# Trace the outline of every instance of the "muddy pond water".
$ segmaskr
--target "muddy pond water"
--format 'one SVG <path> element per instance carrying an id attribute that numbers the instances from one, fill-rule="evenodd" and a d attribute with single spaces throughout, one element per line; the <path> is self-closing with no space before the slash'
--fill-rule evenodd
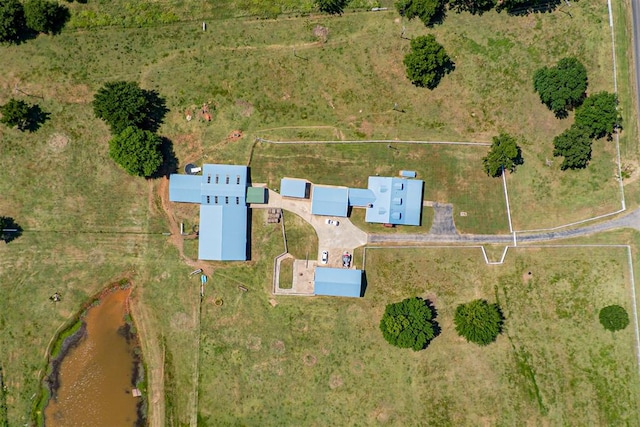
<path id="1" fill-rule="evenodd" d="M 139 425 L 138 409 L 139 397 L 132 396 L 133 380 L 137 365 L 133 350 L 133 343 L 127 337 L 124 317 L 130 290 L 119 289 L 105 294 L 98 305 L 89 309 L 85 318 L 86 326 L 86 336 L 64 356 L 59 369 L 59 385 L 55 393 L 55 399 L 51 399 L 45 410 L 45 427 L 60 427 L 105 426 L 114 427 Z"/>

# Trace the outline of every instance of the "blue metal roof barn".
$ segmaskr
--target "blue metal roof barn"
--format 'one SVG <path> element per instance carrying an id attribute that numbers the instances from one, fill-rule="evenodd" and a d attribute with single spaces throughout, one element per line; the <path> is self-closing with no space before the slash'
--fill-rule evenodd
<path id="1" fill-rule="evenodd" d="M 171 201 L 194 203 L 200 203 L 199 249 L 198 258 L 205 260 L 247 260 L 247 210 L 246 199 L 248 168 L 244 166 L 209 164 L 204 164 L 201 176 L 171 174 L 170 179 L 169 197 Z"/>
<path id="2" fill-rule="evenodd" d="M 371 176 L 368 181 L 368 188 L 375 194 L 375 201 L 371 206 L 366 208 L 365 222 L 386 223 L 401 225 L 420 225 L 423 199 L 422 201 L 423 180 L 410 180 L 402 178 L 398 178 Z"/>
<path id="3" fill-rule="evenodd" d="M 362 270 L 351 269 L 329 268 L 315 267 L 314 292 L 315 295 L 337 296 L 350 297 L 361 297 L 362 289 Z"/>
<path id="4" fill-rule="evenodd" d="M 349 190 L 347 187 L 325 186 L 313 185 L 311 213 L 315 215 L 335 216 L 342 217 L 347 217 L 349 203 L 348 198 Z"/>
<path id="5" fill-rule="evenodd" d="M 307 181 L 302 179 L 288 178 L 282 178 L 280 186 L 280 193 L 282 196 L 298 198 L 307 198 Z"/>

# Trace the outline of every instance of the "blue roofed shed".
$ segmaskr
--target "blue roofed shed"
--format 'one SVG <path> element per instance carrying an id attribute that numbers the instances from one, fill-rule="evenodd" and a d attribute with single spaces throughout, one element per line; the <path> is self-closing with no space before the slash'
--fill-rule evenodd
<path id="1" fill-rule="evenodd" d="M 169 191 L 169 197 L 170 201 L 176 202 L 199 203 L 201 199 L 201 187 L 202 177 L 195 175 L 183 175 L 175 174 L 170 176 Z"/>
<path id="2" fill-rule="evenodd" d="M 319 295 L 353 297 L 360 297 L 362 292 L 362 270 L 333 268 L 320 267 L 316 267 L 315 271 L 314 288 L 314 294 Z"/>
<path id="3" fill-rule="evenodd" d="M 282 178 L 280 186 L 280 193 L 282 196 L 298 198 L 307 198 L 307 181 L 302 179 L 288 178 Z"/>
<path id="4" fill-rule="evenodd" d="M 369 177 L 368 188 L 375 194 L 375 201 L 371 206 L 366 208 L 365 222 L 386 223 L 401 225 L 420 225 L 423 200 L 422 202 L 423 180 L 410 180 L 402 178 L 397 178 L 373 176 Z"/>
<path id="5" fill-rule="evenodd" d="M 314 185 L 313 188 L 311 213 L 315 215 L 335 216 L 342 217 L 347 217 L 349 202 L 349 190 L 347 187 L 327 186 L 322 186 Z"/>

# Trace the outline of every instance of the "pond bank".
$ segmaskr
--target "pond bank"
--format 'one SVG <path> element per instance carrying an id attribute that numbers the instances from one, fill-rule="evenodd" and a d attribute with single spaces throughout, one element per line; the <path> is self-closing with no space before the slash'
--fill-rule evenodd
<path id="1" fill-rule="evenodd" d="M 146 391 L 145 370 L 136 329 L 128 310 L 128 302 L 131 291 L 128 281 L 122 281 L 89 300 L 71 325 L 58 335 L 49 353 L 48 369 L 43 380 L 43 387 L 34 411 L 33 421 L 38 425 L 56 426 L 127 425 L 143 426 L 146 422 Z M 138 390 L 143 394 L 138 397 Z"/>

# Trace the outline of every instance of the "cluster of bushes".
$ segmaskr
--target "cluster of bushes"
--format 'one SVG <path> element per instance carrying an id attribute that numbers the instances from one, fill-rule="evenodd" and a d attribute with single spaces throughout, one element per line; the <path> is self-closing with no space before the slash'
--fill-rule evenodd
<path id="1" fill-rule="evenodd" d="M 0 4 L 0 42 L 5 43 L 18 43 L 23 40 L 30 37 L 33 33 L 41 33 L 56 34 L 60 32 L 69 18 L 70 14 L 68 8 L 54 1 L 46 0 L 26 0 L 24 4 L 17 0 L 3 0 Z"/>
<path id="2" fill-rule="evenodd" d="M 615 94 L 600 92 L 587 96 L 588 79 L 586 69 L 576 58 L 571 57 L 561 59 L 554 67 L 543 67 L 535 72 L 533 82 L 534 90 L 539 94 L 541 102 L 547 106 L 559 119 L 568 117 L 568 111 L 575 110 L 575 120 L 573 126 L 554 138 L 554 156 L 564 156 L 561 166 L 561 170 L 586 168 L 591 158 L 593 140 L 608 136 L 618 129 L 622 120 L 617 110 L 617 98 Z"/>
<path id="3" fill-rule="evenodd" d="M 415 352 L 426 348 L 433 339 L 440 333 L 440 329 L 435 319 L 437 312 L 430 302 L 418 297 L 412 297 L 399 302 L 387 305 L 385 312 L 380 322 L 380 328 L 384 337 L 390 344 L 402 348 L 412 348 Z M 478 299 L 465 304 L 461 304 L 457 307 L 454 319 L 455 328 L 458 334 L 469 342 L 484 346 L 494 342 L 502 330 L 504 318 L 498 304 L 489 304 L 486 300 Z"/>
<path id="4" fill-rule="evenodd" d="M 134 176 L 152 177 L 156 174 L 165 161 L 162 150 L 164 140 L 156 133 L 167 111 L 164 101 L 157 92 L 141 89 L 137 83 L 122 81 L 107 82 L 94 96 L 93 105 L 95 116 L 105 121 L 111 129 L 112 137 L 109 143 L 109 156 L 128 173 Z"/>

